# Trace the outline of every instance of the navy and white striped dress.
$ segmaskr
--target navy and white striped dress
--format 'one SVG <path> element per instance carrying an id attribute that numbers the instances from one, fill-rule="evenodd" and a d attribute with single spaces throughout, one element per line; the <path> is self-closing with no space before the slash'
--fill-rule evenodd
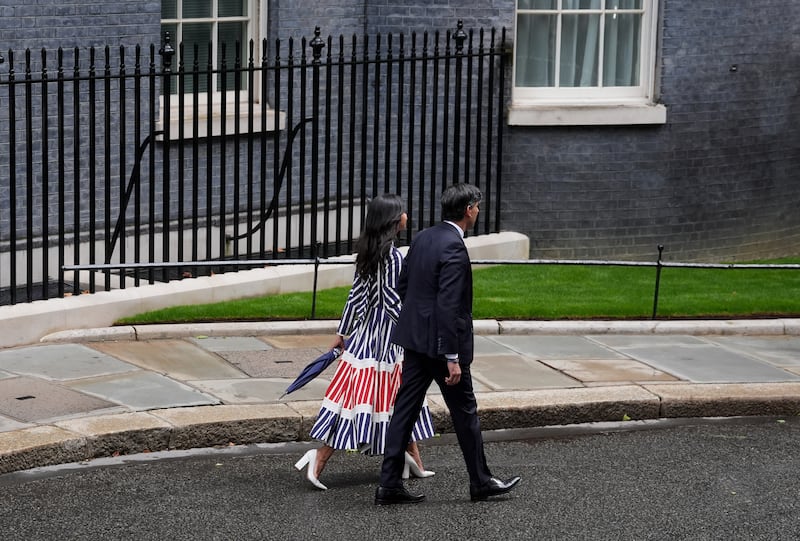
<path id="1" fill-rule="evenodd" d="M 327 390 L 319 413 L 310 435 L 335 449 L 357 450 L 370 454 L 383 454 L 385 438 L 397 391 L 401 381 L 403 349 L 390 341 L 402 305 L 396 289 L 402 262 L 402 255 L 393 245 L 376 277 L 363 278 L 356 273 L 337 332 L 349 338 L 330 385 Z M 430 411 L 426 400 L 411 435 L 414 440 L 428 439 L 434 435 Z"/>

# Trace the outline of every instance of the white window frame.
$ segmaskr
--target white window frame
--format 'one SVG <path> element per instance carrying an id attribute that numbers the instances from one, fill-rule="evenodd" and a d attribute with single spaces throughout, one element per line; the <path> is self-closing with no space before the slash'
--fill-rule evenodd
<path id="1" fill-rule="evenodd" d="M 169 139 L 174 140 L 180 139 L 180 128 L 183 123 L 183 138 L 218 136 L 224 131 L 229 135 L 234 133 L 237 125 L 236 106 L 238 101 L 240 109 L 238 121 L 239 134 L 249 133 L 249 106 L 248 99 L 251 94 L 246 88 L 238 93 L 232 88 L 225 91 L 225 118 L 222 117 L 222 92 L 215 90 L 197 94 L 197 115 L 198 133 L 194 135 L 194 94 L 188 93 L 183 96 L 183 115 L 180 114 L 179 96 L 175 94 L 170 95 L 169 120 Z M 245 57 L 242 62 L 247 62 L 250 39 L 254 41 L 254 53 L 260 65 L 261 43 L 263 37 L 267 35 L 267 0 L 247 0 L 247 4 L 249 16 L 240 18 L 248 21 L 248 34 L 247 41 L 244 45 Z M 261 72 L 257 72 L 252 90 L 253 102 L 253 113 L 252 117 L 253 131 L 258 132 L 262 131 L 263 118 L 261 101 Z M 266 131 L 275 131 L 275 110 L 267 105 L 266 110 Z M 191 18 L 162 20 L 162 24 L 167 23 L 182 23 L 205 22 L 216 20 L 215 16 L 210 18 L 195 19 Z M 177 48 L 181 40 L 180 35 L 171 37 L 172 44 L 176 51 L 172 66 L 173 70 L 177 72 Z M 160 97 L 160 108 L 159 129 L 164 131 L 165 125 L 163 116 L 165 111 L 163 93 Z M 208 102 L 210 98 L 212 103 L 211 134 L 208 133 Z M 278 112 L 278 130 L 285 128 L 285 115 Z M 212 65 L 217 66 L 216 34 L 212 51 Z M 212 13 L 217 14 L 218 0 L 213 0 Z M 224 21 L 237 20 L 227 16 Z M 216 88 L 216 75 L 213 83 Z"/>
<path id="2" fill-rule="evenodd" d="M 666 124 L 666 108 L 657 102 L 656 89 L 656 71 L 659 6 L 659 0 L 643 0 L 642 29 L 641 34 L 639 87 L 517 87 L 516 82 L 516 69 L 512 69 L 512 98 L 508 113 L 508 124 L 513 125 L 615 125 Z M 566 14 L 578 13 L 577 10 L 562 10 L 560 0 L 556 10 L 535 12 L 559 15 Z M 604 1 L 600 10 L 580 10 L 580 14 L 600 14 L 601 18 L 613 10 L 605 9 Z M 517 7 L 515 11 L 515 31 L 514 66 L 517 55 L 516 23 L 520 12 L 531 12 Z M 555 50 L 561 50 L 558 43 Z"/>

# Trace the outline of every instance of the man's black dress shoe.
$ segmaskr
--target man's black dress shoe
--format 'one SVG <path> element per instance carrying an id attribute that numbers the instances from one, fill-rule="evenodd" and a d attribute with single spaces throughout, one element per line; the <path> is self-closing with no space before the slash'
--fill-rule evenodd
<path id="1" fill-rule="evenodd" d="M 383 487 L 379 486 L 376 490 L 375 497 L 375 505 L 409 504 L 422 502 L 426 497 L 422 494 L 417 495 L 409 493 L 404 487 Z"/>
<path id="2" fill-rule="evenodd" d="M 485 500 L 489 497 L 505 494 L 509 492 L 517 485 L 520 480 L 520 476 L 516 476 L 505 481 L 493 477 L 488 482 L 481 486 L 470 486 L 470 495 L 472 501 L 480 501 Z"/>

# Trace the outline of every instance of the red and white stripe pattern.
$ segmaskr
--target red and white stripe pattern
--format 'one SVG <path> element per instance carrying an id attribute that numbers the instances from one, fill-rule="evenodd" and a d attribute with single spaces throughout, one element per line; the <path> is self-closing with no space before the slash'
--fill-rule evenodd
<path id="1" fill-rule="evenodd" d="M 402 255 L 393 247 L 378 277 L 364 279 L 356 275 L 339 326 L 339 334 L 350 336 L 333 378 L 326 392 L 318 417 L 309 435 L 337 449 L 359 450 L 371 454 L 382 454 L 387 430 L 402 372 L 402 349 L 390 341 L 400 308 L 400 301 L 395 289 L 402 262 Z M 414 441 L 435 436 L 427 401 L 423 406 L 413 432 Z"/>

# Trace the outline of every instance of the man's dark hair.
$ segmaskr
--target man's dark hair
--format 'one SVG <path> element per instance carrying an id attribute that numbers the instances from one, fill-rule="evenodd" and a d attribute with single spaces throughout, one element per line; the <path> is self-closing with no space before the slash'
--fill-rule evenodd
<path id="1" fill-rule="evenodd" d="M 482 200 L 482 192 L 476 186 L 462 183 L 449 186 L 441 195 L 442 220 L 457 222 L 463 218 L 467 207 L 474 205 Z"/>

